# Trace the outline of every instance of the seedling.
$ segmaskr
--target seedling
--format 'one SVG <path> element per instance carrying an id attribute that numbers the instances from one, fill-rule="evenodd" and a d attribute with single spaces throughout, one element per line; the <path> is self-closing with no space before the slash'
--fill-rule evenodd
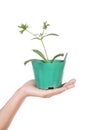
<path id="1" fill-rule="evenodd" d="M 48 62 L 53 63 L 56 58 L 60 56 L 64 56 L 64 54 L 62 53 L 60 53 L 56 55 L 50 60 L 49 61 L 48 54 L 46 48 L 44 44 L 44 38 L 48 37 L 49 36 L 60 36 L 58 34 L 52 33 L 46 33 L 47 28 L 51 25 L 47 23 L 47 21 L 45 21 L 44 23 L 43 21 L 42 29 L 41 33 L 35 34 L 37 33 L 31 33 L 33 32 L 29 31 L 29 26 L 26 24 L 22 24 L 19 26 L 17 26 L 21 29 L 20 32 L 22 34 L 26 31 L 27 32 L 33 36 L 32 40 L 36 39 L 40 41 L 43 47 L 45 54 L 43 54 L 40 50 L 34 49 L 33 48 L 33 52 L 34 52 L 40 56 L 43 60 L 43 62 L 48 63 Z M 30 59 L 24 62 L 25 65 L 32 60 Z"/>

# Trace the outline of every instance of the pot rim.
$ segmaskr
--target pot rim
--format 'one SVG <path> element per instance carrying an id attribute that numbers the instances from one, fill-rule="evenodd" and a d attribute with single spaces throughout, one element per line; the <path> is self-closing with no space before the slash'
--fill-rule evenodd
<path id="1" fill-rule="evenodd" d="M 31 61 L 34 62 L 47 64 L 51 64 L 56 63 L 64 62 L 64 60 L 58 60 L 60 59 L 53 60 L 55 61 L 51 63 L 51 60 L 48 60 L 48 62 L 44 62 L 44 60 L 39 59 L 35 59 Z"/>

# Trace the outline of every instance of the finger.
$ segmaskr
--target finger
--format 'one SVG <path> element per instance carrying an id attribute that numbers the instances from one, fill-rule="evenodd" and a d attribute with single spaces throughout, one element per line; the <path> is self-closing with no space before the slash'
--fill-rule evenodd
<path id="1" fill-rule="evenodd" d="M 74 86 L 73 85 L 75 84 L 76 80 L 74 79 L 71 80 L 66 83 L 65 83 L 63 87 L 68 88 L 70 88 L 70 85 Z"/>
<path id="2" fill-rule="evenodd" d="M 72 84 L 76 82 L 76 80 L 74 79 L 72 79 L 67 82 L 70 84 Z"/>

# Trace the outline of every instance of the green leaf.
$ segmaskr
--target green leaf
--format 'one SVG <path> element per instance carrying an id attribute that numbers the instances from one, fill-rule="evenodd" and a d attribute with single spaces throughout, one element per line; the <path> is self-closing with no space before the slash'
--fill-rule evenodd
<path id="1" fill-rule="evenodd" d="M 58 36 L 60 35 L 53 33 L 49 33 L 51 34 L 47 34 L 47 36 L 52 36 L 50 35 L 54 36 Z"/>
<path id="2" fill-rule="evenodd" d="M 38 37 L 35 37 L 30 40 L 38 39 L 36 40 L 42 40 Z"/>
<path id="3" fill-rule="evenodd" d="M 51 61 L 51 64 L 57 57 L 61 56 L 64 56 L 64 54 L 62 53 L 55 55 Z"/>
<path id="4" fill-rule="evenodd" d="M 60 35 L 53 33 L 49 33 L 51 34 L 47 34 L 42 37 L 43 40 L 44 37 L 51 36 L 58 36 Z"/>
<path id="5" fill-rule="evenodd" d="M 26 61 L 25 60 L 24 65 L 25 65 L 30 62 L 34 60 L 39 60 L 37 59 L 30 59 Z"/>
<path id="6" fill-rule="evenodd" d="M 47 21 L 46 21 L 44 22 L 43 23 L 43 29 L 45 29 L 45 31 L 48 27 L 49 26 L 51 25 L 47 23 Z"/>
<path id="7" fill-rule="evenodd" d="M 31 59 L 30 59 L 26 61 L 25 60 L 24 65 L 25 65 L 33 60 Z"/>
<path id="8" fill-rule="evenodd" d="M 24 30 L 28 28 L 28 25 L 26 24 L 21 24 L 21 25 L 17 27 L 21 28 L 24 29 Z"/>
<path id="9" fill-rule="evenodd" d="M 17 26 L 23 30 L 20 30 L 21 35 L 26 29 L 27 31 L 28 25 L 26 24 L 22 24 L 19 26 Z"/>
<path id="10" fill-rule="evenodd" d="M 33 51 L 37 54 L 46 62 L 47 62 L 47 60 L 42 52 L 38 50 L 34 49 Z"/>

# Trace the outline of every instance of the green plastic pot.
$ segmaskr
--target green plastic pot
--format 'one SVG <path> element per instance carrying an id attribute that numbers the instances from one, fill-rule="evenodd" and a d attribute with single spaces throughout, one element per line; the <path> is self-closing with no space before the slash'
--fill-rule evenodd
<path id="1" fill-rule="evenodd" d="M 36 87 L 42 89 L 57 88 L 59 88 L 61 86 L 62 82 L 64 69 L 67 55 L 66 53 L 64 60 L 56 60 L 52 63 L 50 63 L 50 59 L 48 63 L 43 62 L 43 60 L 33 60 L 32 63 L 34 74 L 36 83 Z"/>

